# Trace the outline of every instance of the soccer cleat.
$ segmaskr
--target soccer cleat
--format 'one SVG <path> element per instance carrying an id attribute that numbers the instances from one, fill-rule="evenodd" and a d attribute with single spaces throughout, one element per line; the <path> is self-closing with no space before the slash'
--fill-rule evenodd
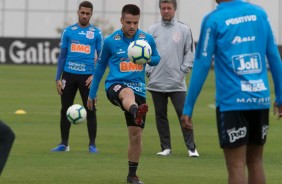
<path id="1" fill-rule="evenodd" d="M 148 105 L 146 104 L 141 104 L 138 108 L 138 109 L 136 113 L 135 122 L 137 125 L 142 125 L 144 116 L 145 116 L 148 111 Z"/>
<path id="2" fill-rule="evenodd" d="M 97 153 L 98 151 L 95 145 L 90 145 L 89 148 L 89 153 Z"/>
<path id="3" fill-rule="evenodd" d="M 172 149 L 166 149 L 161 152 L 158 152 L 157 155 L 162 156 L 166 156 L 170 155 L 172 151 L 170 150 Z"/>
<path id="4" fill-rule="evenodd" d="M 128 176 L 127 179 L 127 183 L 134 184 L 144 184 L 142 181 L 141 182 L 137 176 Z"/>
<path id="5" fill-rule="evenodd" d="M 196 149 L 192 150 L 188 150 L 188 153 L 189 157 L 199 157 L 199 154 Z"/>
<path id="6" fill-rule="evenodd" d="M 50 151 L 55 152 L 66 152 L 70 151 L 70 147 L 63 144 L 59 144 L 59 145 Z"/>

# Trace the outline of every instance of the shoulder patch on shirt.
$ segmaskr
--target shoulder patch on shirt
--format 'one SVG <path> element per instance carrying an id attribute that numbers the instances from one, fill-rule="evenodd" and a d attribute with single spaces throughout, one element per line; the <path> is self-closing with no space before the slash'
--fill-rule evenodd
<path id="1" fill-rule="evenodd" d="M 116 40 L 121 40 L 121 38 L 120 34 L 118 34 L 114 36 L 113 39 Z"/>
<path id="2" fill-rule="evenodd" d="M 90 31 L 94 31 L 96 29 L 94 27 L 90 27 L 89 29 Z"/>
<path id="3" fill-rule="evenodd" d="M 72 25 L 71 30 L 75 30 L 79 28 L 77 26 L 73 26 Z"/>
<path id="4" fill-rule="evenodd" d="M 146 36 L 144 33 L 140 33 L 138 36 L 138 38 L 144 39 Z"/>

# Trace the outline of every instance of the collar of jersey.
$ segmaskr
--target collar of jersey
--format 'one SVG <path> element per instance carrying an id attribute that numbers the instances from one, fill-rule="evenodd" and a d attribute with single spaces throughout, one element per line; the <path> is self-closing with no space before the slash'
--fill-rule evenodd
<path id="1" fill-rule="evenodd" d="M 175 17 L 174 17 L 170 20 L 172 21 L 165 21 L 162 19 L 161 21 L 162 25 L 167 26 L 173 25 L 172 26 L 177 22 L 177 21 Z"/>
<path id="2" fill-rule="evenodd" d="M 245 0 L 231 0 L 233 1 L 225 2 L 221 2 L 218 6 L 218 8 L 226 6 L 231 6 L 239 4 L 243 2 L 245 2 Z"/>

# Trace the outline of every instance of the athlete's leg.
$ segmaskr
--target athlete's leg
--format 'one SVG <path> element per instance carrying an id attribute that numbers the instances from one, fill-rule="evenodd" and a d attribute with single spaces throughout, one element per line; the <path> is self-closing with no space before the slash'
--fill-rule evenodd
<path id="1" fill-rule="evenodd" d="M 120 92 L 118 96 L 120 100 L 122 103 L 123 108 L 128 112 L 132 111 L 131 110 L 132 105 L 136 105 L 136 107 L 138 107 L 136 102 L 135 101 L 135 96 L 133 90 L 131 88 L 127 87 L 128 88 L 123 88 Z M 137 111 L 137 108 L 136 109 Z"/>
<path id="2" fill-rule="evenodd" d="M 78 87 L 76 83 L 76 80 L 75 75 L 68 73 L 64 72 L 62 76 L 62 83 L 64 83 L 63 86 L 61 98 L 61 111 L 60 122 L 61 138 L 62 144 L 68 145 L 69 135 L 71 124 L 67 119 L 66 113 L 68 108 L 73 104 Z"/>
<path id="3" fill-rule="evenodd" d="M 250 134 L 249 139 L 250 141 L 247 147 L 247 157 L 248 179 L 248 183 L 250 184 L 254 183 L 259 184 L 265 184 L 266 182 L 263 166 L 263 152 L 265 141 L 266 143 L 267 132 L 269 124 L 269 112 L 268 108 L 263 110 L 257 110 L 251 111 L 248 115 L 249 120 L 250 124 L 249 133 Z"/>
<path id="4" fill-rule="evenodd" d="M 265 176 L 263 166 L 263 146 L 259 145 L 248 145 L 247 148 L 247 159 L 248 177 L 248 184 L 265 184 Z"/>
<path id="5" fill-rule="evenodd" d="M 129 126 L 128 129 L 129 142 L 128 151 L 128 160 L 134 162 L 138 163 L 139 161 L 142 149 L 142 133 L 143 129 L 140 127 L 134 126 Z"/>
<path id="6" fill-rule="evenodd" d="M 233 148 L 223 148 L 224 155 L 225 157 L 226 165 L 228 173 L 228 184 L 247 184 L 246 176 L 245 176 L 246 156 L 246 146 L 244 145 L 242 146 L 241 146 Z"/>
<path id="7" fill-rule="evenodd" d="M 96 106 L 94 105 L 91 111 L 87 107 L 87 101 L 90 89 L 85 85 L 86 83 L 86 81 L 90 75 L 81 75 L 80 81 L 79 84 L 79 90 L 83 104 L 87 112 L 87 125 L 89 140 L 89 145 L 93 145 L 96 146 L 95 139 L 96 141 L 97 127 L 97 123 L 96 110 Z"/>

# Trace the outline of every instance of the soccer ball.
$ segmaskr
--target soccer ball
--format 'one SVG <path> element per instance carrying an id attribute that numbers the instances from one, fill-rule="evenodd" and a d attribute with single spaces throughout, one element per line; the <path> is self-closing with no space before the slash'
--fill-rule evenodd
<path id="1" fill-rule="evenodd" d="M 131 42 L 128 48 L 128 56 L 131 61 L 136 64 L 145 64 L 150 58 L 152 53 L 151 48 L 151 47 L 146 41 L 142 40 L 137 40 L 132 42 Z"/>
<path id="2" fill-rule="evenodd" d="M 82 106 L 78 104 L 73 104 L 75 105 L 70 106 L 67 111 L 66 116 L 67 114 L 67 118 L 69 121 L 70 122 L 74 124 L 79 124 L 85 121 L 87 114 L 86 109 Z"/>

